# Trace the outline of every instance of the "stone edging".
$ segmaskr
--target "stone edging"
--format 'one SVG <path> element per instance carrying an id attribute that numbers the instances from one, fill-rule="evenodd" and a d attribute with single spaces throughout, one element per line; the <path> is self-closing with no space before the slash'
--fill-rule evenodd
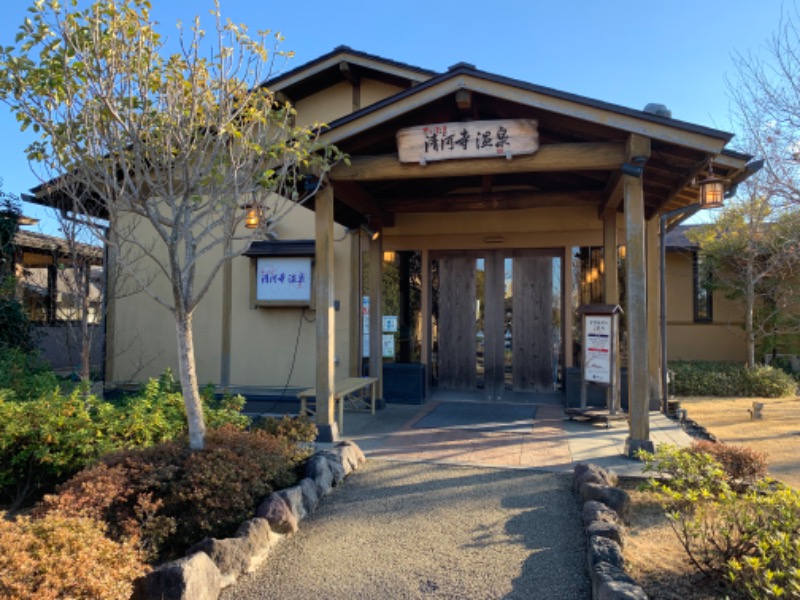
<path id="1" fill-rule="evenodd" d="M 647 596 L 642 588 L 625 572 L 622 548 L 624 541 L 624 524 L 628 519 L 630 499 L 627 493 L 616 486 L 618 479 L 615 473 L 589 463 L 579 463 L 575 465 L 573 477 L 573 492 L 579 495 L 583 503 L 582 516 L 585 532 L 588 538 L 587 559 L 592 588 L 592 600 L 647 600 Z"/>
<path id="2" fill-rule="evenodd" d="M 367 461 L 359 447 L 351 441 L 342 441 L 332 448 L 315 453 L 306 463 L 306 477 L 295 486 L 274 492 L 264 499 L 253 518 L 243 523 L 232 538 L 222 539 L 207 538 L 189 549 L 186 557 L 163 564 L 135 582 L 134 591 L 131 600 L 217 600 L 222 589 L 235 583 L 242 574 L 252 572 L 266 560 L 271 550 L 285 538 L 297 532 L 299 522 L 314 512 L 322 498 L 327 495 L 353 471 Z"/>

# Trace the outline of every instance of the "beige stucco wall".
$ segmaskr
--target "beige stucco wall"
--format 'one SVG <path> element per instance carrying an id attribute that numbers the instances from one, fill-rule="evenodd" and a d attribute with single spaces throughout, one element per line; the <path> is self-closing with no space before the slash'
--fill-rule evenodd
<path id="1" fill-rule="evenodd" d="M 666 257 L 667 275 L 667 338 L 668 360 L 716 360 L 742 362 L 746 361 L 746 347 L 743 329 L 741 308 L 738 304 L 727 299 L 720 292 L 715 292 L 713 298 L 713 323 L 693 323 L 693 273 L 692 254 L 688 252 L 668 252 Z"/>
<path id="2" fill-rule="evenodd" d="M 342 82 L 294 103 L 298 114 L 297 122 L 310 125 L 314 123 L 329 123 L 336 119 L 353 112 L 353 89 L 351 84 L 347 82 Z M 361 109 L 399 92 L 402 88 L 367 79 L 363 79 L 360 84 Z"/>

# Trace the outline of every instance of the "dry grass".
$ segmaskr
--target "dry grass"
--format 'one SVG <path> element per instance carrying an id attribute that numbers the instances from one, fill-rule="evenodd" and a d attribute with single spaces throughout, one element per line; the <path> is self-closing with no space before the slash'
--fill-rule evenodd
<path id="1" fill-rule="evenodd" d="M 682 408 L 687 409 L 688 418 L 703 426 L 720 440 L 726 443 L 746 446 L 756 451 L 766 453 L 770 475 L 796 488 L 800 488 L 800 398 L 785 399 L 715 398 L 691 397 L 693 398 L 680 398 Z M 748 411 L 754 401 L 764 403 L 763 420 L 751 420 Z"/>
<path id="2" fill-rule="evenodd" d="M 786 399 L 714 398 L 680 398 L 682 407 L 688 410 L 688 417 L 704 427 L 721 441 L 730 444 L 742 445 L 767 454 L 770 475 L 800 489 L 800 398 Z M 697 574 L 671 527 L 655 493 L 636 490 L 636 483 L 627 483 L 623 484 L 631 496 L 632 504 L 631 517 L 624 549 L 628 573 L 641 585 L 652 600 L 705 600 L 719 597 Z M 754 401 L 764 403 L 763 419 L 752 421 L 748 412 Z"/>

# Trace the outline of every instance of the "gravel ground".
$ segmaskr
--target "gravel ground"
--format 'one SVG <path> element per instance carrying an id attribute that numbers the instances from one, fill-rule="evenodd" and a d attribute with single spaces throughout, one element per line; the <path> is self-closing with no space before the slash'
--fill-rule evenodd
<path id="1" fill-rule="evenodd" d="M 241 578 L 237 584 L 223 591 L 222 600 L 327 598 L 331 600 L 378 599 L 519 599 L 578 600 L 590 597 L 590 585 L 586 572 L 585 544 L 577 499 L 571 494 L 569 475 L 527 471 L 389 462 L 371 460 L 322 502 L 316 513 L 301 523 L 299 534 L 279 545 L 258 572 Z"/>

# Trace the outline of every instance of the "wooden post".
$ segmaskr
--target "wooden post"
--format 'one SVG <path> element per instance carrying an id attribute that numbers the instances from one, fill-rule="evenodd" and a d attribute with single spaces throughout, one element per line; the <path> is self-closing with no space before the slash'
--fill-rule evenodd
<path id="1" fill-rule="evenodd" d="M 628 335 L 628 373 L 629 435 L 625 443 L 625 454 L 633 459 L 640 449 L 654 451 L 652 442 L 649 438 L 649 428 L 647 308 L 644 201 L 643 178 L 623 174 L 625 219 L 626 223 L 626 270 L 627 294 L 626 311 Z M 633 134 L 628 141 L 627 158 L 630 162 L 635 157 L 650 157 L 650 140 Z"/>
<path id="2" fill-rule="evenodd" d="M 659 219 L 657 216 L 646 222 L 647 274 L 647 318 L 649 410 L 656 410 L 660 409 L 661 387 L 661 347 L 659 321 L 660 289 L 660 270 Z"/>
<path id="3" fill-rule="evenodd" d="M 604 303 L 618 305 L 619 303 L 618 260 L 617 261 L 618 245 L 617 222 L 617 213 L 615 209 L 612 211 L 606 211 L 603 216 L 604 268 Z"/>
<path id="4" fill-rule="evenodd" d="M 381 291 L 382 285 L 382 235 L 377 240 L 371 241 L 369 248 L 369 319 L 370 339 L 369 375 L 378 379 L 377 386 L 377 396 L 382 405 L 383 394 L 382 345 L 382 295 Z"/>
<path id="5" fill-rule="evenodd" d="M 502 250 L 487 251 L 484 263 L 485 271 L 484 296 L 481 300 L 485 303 L 484 322 L 484 394 L 487 401 L 502 401 L 505 389 L 505 377 L 504 370 L 505 354 L 504 350 L 505 314 L 504 291 L 505 282 L 504 271 L 504 258 Z"/>
<path id="6" fill-rule="evenodd" d="M 566 369 L 574 366 L 573 353 L 573 323 L 574 319 L 572 299 L 573 293 L 573 278 L 572 247 L 566 246 L 564 252 L 562 266 L 563 277 L 562 296 L 562 317 L 563 329 L 562 333 L 564 358 L 563 365 L 564 365 L 563 382 L 566 388 L 567 375 Z"/>
<path id="7" fill-rule="evenodd" d="M 357 233 L 350 235 L 350 292 L 349 296 L 350 306 L 349 331 L 349 358 L 350 364 L 349 373 L 351 377 L 361 376 L 361 345 L 363 339 L 361 335 L 362 307 L 361 298 L 362 294 L 361 275 L 361 235 Z"/>
<path id="8" fill-rule="evenodd" d="M 431 347 L 432 343 L 431 330 L 431 316 L 432 311 L 431 292 L 430 259 L 430 251 L 424 248 L 421 252 L 421 285 L 420 318 L 422 319 L 421 336 L 421 363 L 423 364 L 425 372 L 425 398 L 428 399 L 431 377 Z"/>
<path id="9" fill-rule="evenodd" d="M 315 218 L 316 258 L 314 274 L 316 325 L 316 424 L 319 431 L 318 440 L 324 442 L 335 442 L 338 437 L 338 430 L 334 415 L 335 403 L 334 399 L 335 379 L 334 361 L 335 343 L 334 281 L 333 189 L 330 185 L 325 185 L 318 193 L 315 200 Z"/>

